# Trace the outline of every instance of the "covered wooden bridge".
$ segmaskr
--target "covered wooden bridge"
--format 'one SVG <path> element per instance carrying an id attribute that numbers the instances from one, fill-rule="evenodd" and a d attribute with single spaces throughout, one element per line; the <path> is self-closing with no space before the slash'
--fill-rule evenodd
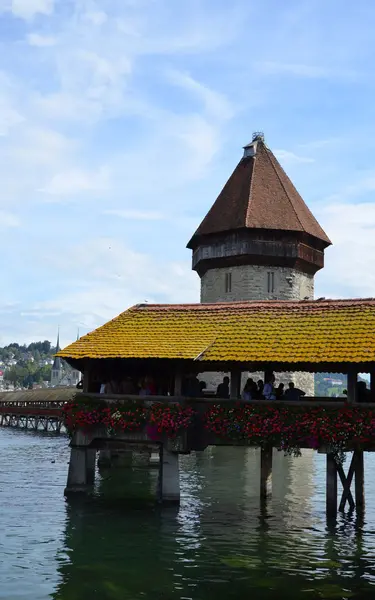
<path id="1" fill-rule="evenodd" d="M 60 388 L 49 388 L 29 390 L 9 391 L 0 392 L 0 426 L 5 427 L 15 427 L 23 429 L 31 429 L 37 431 L 54 432 L 59 433 L 64 430 L 63 413 L 63 408 L 72 398 L 79 391 L 74 388 L 62 387 Z"/>
<path id="2" fill-rule="evenodd" d="M 284 441 L 289 436 L 289 448 L 313 447 L 327 453 L 327 509 L 333 513 L 337 504 L 337 475 L 341 477 L 344 487 L 343 502 L 354 503 L 350 490 L 351 479 L 356 475 L 357 489 L 357 506 L 363 505 L 363 449 L 372 450 L 375 445 L 375 416 L 372 422 L 375 363 L 375 299 L 357 300 L 277 301 L 181 305 L 137 305 L 59 352 L 59 356 L 84 373 L 84 387 L 80 406 L 75 405 L 70 416 L 73 436 L 71 461 L 67 490 L 81 489 L 86 483 L 92 460 L 87 453 L 111 444 L 125 444 L 141 436 L 142 442 L 159 443 L 163 457 L 161 461 L 162 498 L 177 499 L 178 452 L 187 452 L 211 443 L 251 444 L 262 448 L 262 471 L 261 494 L 265 496 L 265 483 L 269 470 L 272 445 L 285 450 Z M 346 402 L 312 398 L 298 402 L 270 403 L 263 401 L 232 405 L 231 422 L 226 429 L 217 425 L 228 421 L 229 401 L 187 398 L 182 396 L 183 378 L 212 370 L 230 373 L 231 401 L 240 399 L 242 372 L 332 372 L 348 374 L 348 394 Z M 108 381 L 139 380 L 146 377 L 154 379 L 156 394 L 145 399 L 135 395 L 99 395 L 101 384 Z M 358 404 L 357 385 L 358 373 L 370 373 L 372 383 L 367 402 Z M 355 449 L 354 458 L 347 478 L 337 457 L 337 447 L 343 451 Z M 299 429 L 294 440 L 286 421 L 285 413 L 295 414 L 303 409 L 304 432 L 300 431 L 301 415 L 295 418 L 295 427 Z M 106 417 L 96 414 L 92 423 L 85 423 L 82 416 L 85 401 L 88 414 L 93 414 L 95 404 L 107 407 Z M 171 407 L 180 406 L 179 418 L 169 436 L 165 424 L 167 411 L 170 419 Z M 323 430 L 322 415 L 313 421 L 305 415 L 311 410 L 324 412 L 325 424 Z M 133 415 L 129 421 L 129 403 L 143 414 L 138 420 Z M 332 433 L 333 422 L 339 420 L 344 433 Z M 262 410 L 265 415 L 256 437 L 255 424 Z M 272 431 L 264 429 L 264 423 L 279 419 Z M 187 435 L 194 428 L 201 431 L 199 435 Z M 72 418 L 79 409 L 80 420 Z M 349 431 L 354 420 L 356 424 L 355 431 Z M 150 425 L 156 427 L 156 434 L 151 432 Z M 235 438 L 233 430 L 241 433 Z M 233 422 L 233 409 L 237 415 Z"/>

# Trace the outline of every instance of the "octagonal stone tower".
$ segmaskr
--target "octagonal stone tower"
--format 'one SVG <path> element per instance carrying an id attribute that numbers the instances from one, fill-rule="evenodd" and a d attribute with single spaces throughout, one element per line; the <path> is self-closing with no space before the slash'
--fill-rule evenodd
<path id="1" fill-rule="evenodd" d="M 192 266 L 201 278 L 201 302 L 205 303 L 250 300 L 293 300 L 314 299 L 314 274 L 324 266 L 324 251 L 331 243 L 329 239 L 313 215 L 273 154 L 265 144 L 263 134 L 255 133 L 251 142 L 244 147 L 244 154 L 213 205 L 187 245 L 193 251 Z M 279 380 L 294 380 L 296 385 L 310 394 L 314 393 L 313 374 L 287 374 Z M 214 386 L 218 380 L 212 381 L 207 381 Z"/>

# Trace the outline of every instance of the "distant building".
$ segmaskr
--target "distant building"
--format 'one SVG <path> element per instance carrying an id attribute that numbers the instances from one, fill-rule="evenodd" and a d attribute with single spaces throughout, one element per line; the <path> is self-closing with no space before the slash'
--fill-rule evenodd
<path id="1" fill-rule="evenodd" d="M 52 367 L 51 374 L 51 386 L 53 387 L 57 386 L 62 385 L 61 383 L 64 374 L 63 370 L 63 366 L 62 359 L 58 357 L 55 357 Z M 59 341 L 59 331 L 58 331 L 56 348 L 56 352 L 59 352 L 60 348 Z"/>
<path id="2" fill-rule="evenodd" d="M 59 357 L 55 356 L 53 362 L 51 373 L 51 387 L 63 387 L 61 386 L 75 387 L 81 378 L 81 374 L 78 370 L 73 369 L 68 365 Z M 60 351 L 59 336 L 59 332 L 58 330 L 56 349 L 56 353 Z"/>

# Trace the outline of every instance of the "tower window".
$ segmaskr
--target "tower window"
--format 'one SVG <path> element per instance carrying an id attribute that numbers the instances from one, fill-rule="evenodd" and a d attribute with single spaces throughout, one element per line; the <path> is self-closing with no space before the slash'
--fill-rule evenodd
<path id="1" fill-rule="evenodd" d="M 233 273 L 229 272 L 225 274 L 225 291 L 226 293 L 230 293 L 232 290 L 232 274 Z"/>
<path id="2" fill-rule="evenodd" d="M 274 293 L 275 289 L 274 276 L 274 272 L 268 272 L 267 275 L 267 292 L 270 293 Z"/>

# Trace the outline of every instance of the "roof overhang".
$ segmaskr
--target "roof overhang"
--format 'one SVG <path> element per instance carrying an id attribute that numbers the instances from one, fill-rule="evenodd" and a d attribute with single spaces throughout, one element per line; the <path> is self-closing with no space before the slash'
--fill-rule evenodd
<path id="1" fill-rule="evenodd" d="M 83 337 L 57 354 L 83 372 L 82 365 L 88 361 L 119 360 L 135 366 L 156 361 L 164 365 L 180 362 L 186 365 L 202 365 L 202 370 L 240 364 L 244 370 L 271 367 L 275 370 L 328 371 L 346 372 L 352 368 L 362 371 L 374 370 L 375 366 L 375 299 L 355 299 L 349 300 L 235 302 L 229 303 L 173 305 L 139 305 L 126 311 L 96 330 Z"/>

